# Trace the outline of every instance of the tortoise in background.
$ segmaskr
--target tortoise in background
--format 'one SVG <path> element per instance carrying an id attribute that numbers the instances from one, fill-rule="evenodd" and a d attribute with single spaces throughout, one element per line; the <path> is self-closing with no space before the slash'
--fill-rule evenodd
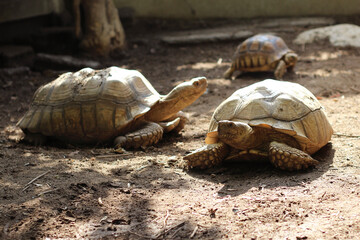
<path id="1" fill-rule="evenodd" d="M 203 77 L 195 78 L 190 81 L 179 84 L 167 95 L 160 95 L 140 72 L 116 67 L 112 67 L 102 70 L 94 70 L 90 68 L 86 68 L 74 73 L 64 73 L 55 80 L 41 87 L 35 92 L 32 103 L 28 111 L 17 124 L 25 133 L 25 140 L 37 144 L 44 144 L 47 137 L 53 137 L 71 143 L 96 143 L 114 141 L 115 147 L 134 148 L 145 147 L 156 143 L 162 138 L 163 132 L 175 131 L 179 132 L 187 121 L 187 117 L 181 110 L 191 104 L 204 93 L 207 87 L 207 80 Z"/>
<path id="2" fill-rule="evenodd" d="M 206 139 L 207 145 L 194 151 L 184 157 L 189 168 L 208 168 L 219 164 L 224 160 L 257 160 L 261 158 L 268 158 L 275 167 L 288 171 L 304 169 L 315 165 L 319 162 L 310 156 L 328 143 L 332 136 L 333 130 L 328 120 L 324 109 L 314 95 L 304 87 L 295 83 L 268 79 L 235 91 L 230 97 L 220 104 L 213 114 Z"/>
<path id="3" fill-rule="evenodd" d="M 224 78 L 230 79 L 234 71 L 249 72 L 274 71 L 275 79 L 282 79 L 283 76 L 287 69 L 292 71 L 298 59 L 298 55 L 293 51 L 288 48 L 282 38 L 276 36 L 270 35 L 259 34 L 247 39 L 238 46 L 235 52 L 231 66 L 224 74 Z"/>

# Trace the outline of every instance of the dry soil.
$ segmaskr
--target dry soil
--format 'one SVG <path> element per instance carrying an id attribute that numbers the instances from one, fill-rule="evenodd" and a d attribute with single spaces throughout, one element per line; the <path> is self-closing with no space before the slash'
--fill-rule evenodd
<path id="1" fill-rule="evenodd" d="M 185 110 L 190 116 L 190 122 L 179 135 L 167 135 L 157 145 L 144 150 L 130 151 L 126 154 L 116 154 L 110 146 L 91 146 L 81 147 L 62 144 L 54 144 L 38 147 L 16 142 L 19 130 L 14 126 L 28 108 L 34 91 L 41 85 L 54 79 L 62 72 L 49 70 L 2 78 L 0 92 L 0 239 L 82 238 L 87 239 L 310 239 L 359 239 L 360 229 L 360 120 L 360 50 L 353 48 L 335 48 L 325 41 L 304 46 L 293 45 L 292 41 L 300 32 L 311 27 L 296 27 L 262 28 L 260 24 L 255 25 L 247 24 L 244 28 L 255 33 L 272 32 L 281 37 L 301 56 L 294 73 L 286 73 L 284 80 L 302 84 L 315 94 L 326 109 L 330 121 L 335 131 L 330 143 L 313 156 L 322 162 L 314 169 L 298 172 L 287 172 L 276 169 L 268 163 L 231 163 L 203 171 L 184 171 L 181 167 L 182 158 L 186 153 L 203 145 L 209 121 L 215 108 L 237 89 L 267 78 L 273 78 L 273 73 L 244 74 L 233 80 L 226 80 L 221 77 L 229 65 L 234 51 L 239 42 L 234 41 L 173 46 L 164 44 L 156 39 L 158 35 L 182 29 L 212 27 L 213 25 L 202 22 L 194 24 L 166 24 L 161 21 L 142 24 L 136 23 L 127 27 L 128 48 L 119 57 L 102 61 L 104 66 L 115 65 L 141 71 L 161 94 L 165 94 L 180 82 L 198 76 L 206 76 L 209 82 L 208 91 L 192 105 Z"/>

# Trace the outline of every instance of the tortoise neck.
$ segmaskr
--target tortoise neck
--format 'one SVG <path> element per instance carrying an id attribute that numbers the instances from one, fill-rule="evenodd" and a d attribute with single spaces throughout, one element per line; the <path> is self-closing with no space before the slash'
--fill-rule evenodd
<path id="1" fill-rule="evenodd" d="M 263 139 L 264 135 L 260 129 L 256 128 L 252 128 L 250 132 L 249 132 L 247 137 L 245 141 L 243 141 L 242 146 L 244 146 L 245 149 L 250 149 L 258 147 L 260 145 L 262 145 L 264 140 Z"/>
<path id="2" fill-rule="evenodd" d="M 256 148 L 257 146 L 262 144 L 262 142 L 261 133 L 254 129 L 248 125 L 243 124 L 239 124 L 236 126 L 234 126 L 230 123 L 223 122 L 219 124 L 218 128 L 219 134 L 219 138 L 220 140 L 237 149 L 241 149 L 243 150 Z"/>
<path id="3" fill-rule="evenodd" d="M 164 121 L 168 120 L 173 117 L 173 115 L 190 105 L 204 93 L 206 89 L 207 85 L 207 80 L 203 77 L 198 77 L 200 78 L 195 78 L 190 81 L 182 83 L 178 85 L 166 95 L 161 97 L 157 103 L 151 107 L 150 111 L 146 114 L 145 119 L 155 122 Z"/>
<path id="4" fill-rule="evenodd" d="M 298 142 L 291 136 L 287 134 L 279 132 L 273 129 L 260 127 L 253 127 L 254 132 L 253 137 L 253 141 L 258 144 L 257 145 L 261 147 L 261 146 L 267 149 L 268 145 L 273 141 L 284 143 L 292 147 L 298 148 L 299 146 Z M 262 141 L 259 140 L 261 139 Z"/>
<path id="5" fill-rule="evenodd" d="M 174 99 L 165 101 L 163 97 L 149 110 L 145 116 L 145 119 L 149 121 L 156 122 L 166 121 L 167 120 L 182 109 L 182 108 L 176 106 L 178 101 Z"/>

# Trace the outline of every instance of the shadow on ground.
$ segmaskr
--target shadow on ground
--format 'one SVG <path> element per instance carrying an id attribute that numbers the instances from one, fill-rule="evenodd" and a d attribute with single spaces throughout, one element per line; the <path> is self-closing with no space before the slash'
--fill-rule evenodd
<path id="1" fill-rule="evenodd" d="M 335 152 L 335 149 L 331 148 L 333 144 L 329 143 L 312 156 L 316 159 L 320 161 L 320 164 L 314 168 L 302 171 L 294 172 L 288 172 L 276 169 L 268 162 L 229 162 L 215 168 L 202 171 L 197 170 L 188 172 L 190 175 L 196 178 L 216 183 L 220 183 L 224 186 L 217 192 L 221 196 L 225 196 L 229 195 L 233 197 L 246 193 L 250 188 L 260 188 L 258 189 L 266 188 L 291 187 L 303 185 L 304 183 L 313 181 L 322 176 L 329 168 L 332 164 Z"/>

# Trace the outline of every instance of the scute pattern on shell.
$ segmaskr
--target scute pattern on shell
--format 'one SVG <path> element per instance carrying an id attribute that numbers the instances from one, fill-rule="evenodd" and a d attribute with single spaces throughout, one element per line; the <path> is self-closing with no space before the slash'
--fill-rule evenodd
<path id="1" fill-rule="evenodd" d="M 142 74 L 137 71 L 118 68 L 116 66 L 101 70 L 94 70 L 90 68 L 86 68 L 74 73 L 65 73 L 53 81 L 41 87 L 35 92 L 32 104 L 29 110 L 18 123 L 18 126 L 27 131 L 60 138 L 66 136 L 67 141 L 80 142 L 84 143 L 105 141 L 122 133 L 134 119 L 143 115 L 160 99 L 160 95 L 145 78 Z"/>
<path id="2" fill-rule="evenodd" d="M 284 41 L 280 38 L 275 36 L 269 35 L 258 34 L 246 40 L 238 46 L 234 56 L 233 60 L 236 65 L 235 68 L 239 70 L 249 70 L 252 68 L 257 68 L 266 66 L 270 69 L 276 67 L 271 65 L 281 59 L 284 55 L 290 51 Z"/>
<path id="3" fill-rule="evenodd" d="M 300 144 L 303 150 L 310 154 L 314 153 L 328 142 L 331 138 L 333 131 L 322 106 L 313 94 L 301 85 L 295 83 L 272 80 L 265 80 L 235 91 L 230 97 L 220 104 L 214 113 L 210 123 L 209 132 L 217 131 L 218 121 L 223 120 L 231 120 L 243 122 L 253 126 L 261 126 L 274 129 L 275 130 L 293 136 Z"/>

